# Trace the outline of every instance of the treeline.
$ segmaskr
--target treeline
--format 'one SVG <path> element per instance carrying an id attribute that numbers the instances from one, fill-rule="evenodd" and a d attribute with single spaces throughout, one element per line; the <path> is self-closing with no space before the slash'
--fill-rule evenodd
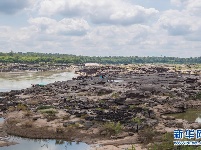
<path id="1" fill-rule="evenodd" d="M 92 56 L 94 57 L 84 56 L 80 56 L 65 54 L 61 54 L 41 53 L 30 52 L 24 53 L 20 52 L 16 53 L 12 52 L 6 53 L 4 53 L 0 52 L 0 63 L 29 63 L 29 64 L 45 62 L 43 63 L 63 63 L 67 64 L 71 63 L 75 64 L 86 63 L 92 63 L 111 64 L 125 64 L 144 63 L 160 63 L 179 64 L 187 64 L 200 63 L 201 65 L 201 57 L 188 58 L 168 57 L 144 57 L 132 56 L 128 57 L 118 56 L 100 57 Z"/>

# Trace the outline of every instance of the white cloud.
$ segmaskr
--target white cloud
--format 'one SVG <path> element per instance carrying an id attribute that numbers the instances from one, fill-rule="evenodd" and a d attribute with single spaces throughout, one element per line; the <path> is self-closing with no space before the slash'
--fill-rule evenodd
<path id="1" fill-rule="evenodd" d="M 73 36 L 78 36 L 86 34 L 89 29 L 90 28 L 88 23 L 86 20 L 82 19 L 65 18 L 60 21 L 57 21 L 53 19 L 44 17 L 41 17 L 37 18 L 33 18 L 29 19 L 29 22 L 30 24 L 35 26 L 38 27 L 39 31 L 44 32 L 48 34 L 55 34 Z"/>
<path id="2" fill-rule="evenodd" d="M 200 18 L 201 8 L 201 1 L 199 0 L 188 0 L 186 4 L 186 8 L 188 12 L 192 14 L 193 12 L 196 16 L 197 14 Z"/>
<path id="3" fill-rule="evenodd" d="M 132 55 L 147 56 L 162 56 L 160 55 L 185 57 L 201 55 L 200 47 L 201 49 L 201 24 L 200 13 L 201 0 L 171 0 L 172 6 L 169 10 L 160 9 L 160 12 L 153 8 L 148 8 L 149 1 L 146 1 L 146 8 L 128 0 L 70 0 L 29 0 L 29 4 L 22 0 L 19 0 L 17 5 L 16 0 L 8 0 L 7 3 L 10 4 L 8 10 L 4 9 L 0 10 L 0 13 L 9 14 L 16 14 L 14 15 L 9 15 L 9 20 L 5 22 L 6 15 L 0 15 L 5 20 L 0 20 L 0 51 L 11 51 L 9 50 L 20 51 L 54 52 L 67 53 L 81 55 L 99 55 L 103 56 L 110 55 L 121 55 L 128 56 Z M 0 6 L 4 7 L 3 2 L 0 2 Z M 157 8 L 160 7 L 157 2 Z M 150 6 L 153 6 L 154 1 Z M 14 21 L 19 19 L 19 22 Z M 20 11 L 22 13 L 16 13 Z"/>
<path id="4" fill-rule="evenodd" d="M 109 0 L 111 1 L 103 0 L 68 0 L 69 1 L 61 0 L 44 0 L 40 3 L 40 7 L 39 12 L 43 15 L 52 15 L 59 14 L 65 16 L 81 16 L 89 18 L 92 22 L 97 24 L 101 23 L 112 24 L 118 24 L 127 25 L 146 22 L 151 17 L 155 16 L 158 12 L 156 9 L 152 8 L 147 9 L 141 6 L 135 5 L 131 5 L 133 4 L 120 0 Z"/>
<path id="5" fill-rule="evenodd" d="M 158 21 L 158 22 L 162 28 L 166 29 L 169 33 L 169 34 L 174 35 L 184 35 L 190 33 L 192 30 L 192 24 L 191 20 L 187 19 L 188 17 L 189 19 L 189 15 L 187 14 L 185 14 L 176 10 L 171 10 L 164 12 L 160 17 Z"/>

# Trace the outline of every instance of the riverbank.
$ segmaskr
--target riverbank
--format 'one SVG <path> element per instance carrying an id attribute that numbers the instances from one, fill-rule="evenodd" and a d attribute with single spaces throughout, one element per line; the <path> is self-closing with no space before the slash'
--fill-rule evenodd
<path id="1" fill-rule="evenodd" d="M 172 133 L 175 128 L 198 128 L 201 124 L 189 122 L 183 120 L 165 116 L 165 114 L 183 112 L 189 108 L 201 106 L 200 99 L 201 82 L 200 77 L 200 70 L 190 71 L 192 72 L 178 70 L 172 66 L 164 65 L 134 65 L 106 66 L 105 65 L 93 67 L 86 67 L 78 71 L 79 76 L 71 80 L 59 82 L 51 83 L 44 86 L 37 86 L 26 89 L 0 93 L 1 101 L 0 109 L 6 119 L 4 126 L 4 130 L 9 134 L 32 138 L 44 138 L 63 139 L 75 141 L 82 141 L 91 144 L 100 144 L 104 146 L 95 149 L 102 149 L 106 146 L 110 146 L 116 149 L 123 147 L 130 148 L 134 145 L 139 149 L 144 148 L 146 149 L 149 144 L 155 142 L 160 142 L 165 133 Z"/>

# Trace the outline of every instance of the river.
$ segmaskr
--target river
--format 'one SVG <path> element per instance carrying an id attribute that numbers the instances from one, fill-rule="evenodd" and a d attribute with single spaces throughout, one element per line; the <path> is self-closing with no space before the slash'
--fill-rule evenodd
<path id="1" fill-rule="evenodd" d="M 45 84 L 52 83 L 56 81 L 64 81 L 72 79 L 72 78 L 78 76 L 72 72 L 58 71 L 37 72 L 28 72 L 24 71 L 26 72 L 16 72 L 0 73 L 0 92 L 7 92 L 11 90 L 18 90 L 27 88 L 31 87 L 31 84 Z M 46 140 L 36 139 L 38 140 L 32 139 L 22 138 L 13 136 L 9 136 L 7 140 L 12 141 L 19 143 L 19 144 L 14 145 L 6 147 L 1 147 L 0 149 L 3 150 L 87 150 L 91 147 L 85 143 L 81 142 L 80 143 L 74 142 L 69 142 L 61 140 L 52 140 L 44 139 Z M 0 118 L 0 122 L 3 122 L 3 118 Z"/>
<path id="2" fill-rule="evenodd" d="M 182 119 L 186 120 L 190 122 L 196 122 L 201 123 L 201 110 L 199 109 L 188 109 L 186 112 L 182 113 L 168 114 L 168 116 L 172 116 L 176 118 L 177 119 Z"/>
<path id="3" fill-rule="evenodd" d="M 18 90 L 31 87 L 31 84 L 45 84 L 52 83 L 56 81 L 64 81 L 69 80 L 76 76 L 77 75 L 72 72 L 67 72 L 55 71 L 37 72 L 30 72 L 24 71 L 26 72 L 9 72 L 4 73 L 0 72 L 0 92 L 6 92 L 12 90 Z"/>

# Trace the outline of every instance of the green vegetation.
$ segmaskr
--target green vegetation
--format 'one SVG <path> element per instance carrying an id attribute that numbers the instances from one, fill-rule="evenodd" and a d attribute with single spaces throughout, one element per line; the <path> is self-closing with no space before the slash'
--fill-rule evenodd
<path id="1" fill-rule="evenodd" d="M 27 110 L 27 106 L 23 104 L 18 104 L 16 109 L 19 111 L 21 111 L 19 110 L 23 111 Z"/>
<path id="2" fill-rule="evenodd" d="M 172 133 L 168 133 L 164 134 L 162 138 L 162 142 L 158 143 L 156 143 L 152 144 L 149 148 L 149 150 L 170 150 L 174 149 L 173 141 L 174 141 Z"/>
<path id="3" fill-rule="evenodd" d="M 55 108 L 52 106 L 46 105 L 42 106 L 44 105 L 40 106 L 36 109 L 39 110 L 46 109 Z"/>
<path id="4" fill-rule="evenodd" d="M 196 94 L 195 98 L 201 100 L 201 92 L 200 92 Z"/>
<path id="5" fill-rule="evenodd" d="M 135 105 L 129 105 L 129 109 L 132 109 L 130 110 L 137 108 L 137 106 Z"/>
<path id="6" fill-rule="evenodd" d="M 131 146 L 133 147 L 126 149 L 127 150 L 136 150 L 134 145 Z"/>
<path id="7" fill-rule="evenodd" d="M 119 98 L 120 94 L 118 93 L 112 93 L 111 97 L 114 98 Z"/>
<path id="8" fill-rule="evenodd" d="M 104 124 L 103 129 L 105 131 L 110 135 L 114 135 L 118 134 L 122 131 L 123 127 L 120 123 L 121 122 L 114 123 L 116 122 L 108 122 Z"/>
<path id="9" fill-rule="evenodd" d="M 45 109 L 39 110 L 39 112 L 43 113 L 48 122 L 51 121 L 52 121 L 58 118 L 56 115 L 56 113 L 58 113 L 55 109 L 51 108 L 49 109 Z"/>
<path id="10" fill-rule="evenodd" d="M 142 123 L 142 120 L 140 118 L 136 117 L 134 119 L 133 117 L 131 121 L 138 124 L 138 125 Z"/>
<path id="11" fill-rule="evenodd" d="M 50 108 L 51 109 L 46 109 L 38 110 L 42 113 L 45 113 L 49 115 L 53 115 L 52 116 L 56 114 L 58 112 L 54 109 Z"/>
<path id="12" fill-rule="evenodd" d="M 65 54 L 38 53 L 32 52 L 23 53 L 21 52 L 15 53 L 11 51 L 12 52 L 6 53 L 0 52 L 0 63 L 28 63 L 32 64 L 37 63 L 64 63 L 68 64 L 71 63 L 75 64 L 84 63 L 92 63 L 111 64 L 125 64 L 144 63 L 160 63 L 179 64 L 184 64 L 201 63 L 201 57 L 197 57 L 191 58 L 193 57 L 188 58 L 168 57 L 142 57 L 134 56 L 126 57 L 118 56 L 98 57 L 92 56 L 94 57 L 84 56 L 80 56 Z"/>
<path id="13" fill-rule="evenodd" d="M 173 134 L 171 133 L 165 133 L 162 138 L 162 141 L 160 142 L 156 142 L 152 144 L 152 145 L 147 148 L 150 150 L 201 150 L 201 149 L 200 145 L 199 147 L 195 146 L 183 146 L 185 145 L 179 146 L 174 146 L 173 141 L 174 141 Z M 185 138 L 184 140 L 186 140 Z"/>
<path id="14" fill-rule="evenodd" d="M 140 142 L 144 144 L 142 145 L 147 145 L 147 144 L 155 142 L 154 136 L 155 137 L 159 135 L 156 131 L 151 128 L 147 127 L 146 126 L 144 130 L 140 130 L 139 133 L 139 141 L 142 141 Z"/>

